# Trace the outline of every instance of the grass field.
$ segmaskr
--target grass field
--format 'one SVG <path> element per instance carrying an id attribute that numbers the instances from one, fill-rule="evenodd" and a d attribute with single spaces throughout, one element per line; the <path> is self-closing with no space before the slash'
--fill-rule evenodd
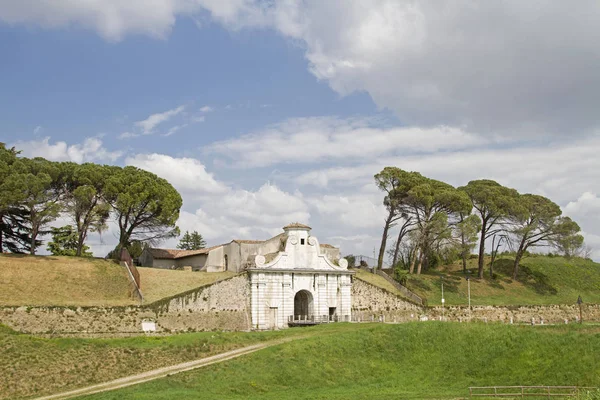
<path id="1" fill-rule="evenodd" d="M 477 269 L 477 259 L 469 260 L 469 268 L 471 272 L 471 301 L 473 305 L 574 304 L 580 294 L 586 303 L 600 303 L 600 264 L 580 258 L 566 259 L 562 257 L 540 256 L 525 257 L 521 263 L 520 273 L 516 282 L 512 278 L 512 259 L 505 256 L 496 260 L 494 264 L 495 279 L 490 279 L 488 262 L 487 261 L 484 280 L 472 279 Z M 407 284 L 408 288 L 428 299 L 428 305 L 441 305 L 441 284 L 443 279 L 446 305 L 466 305 L 468 301 L 468 291 L 461 264 L 456 263 L 419 276 L 411 275 Z"/>
<path id="2" fill-rule="evenodd" d="M 71 257 L 45 256 L 11 255 L 1 254 L 0 262 L 0 305 L 34 306 L 41 305 L 50 305 L 113 306 L 131 304 L 133 300 L 129 299 L 129 282 L 124 269 L 117 264 L 99 259 Z"/>
<path id="3" fill-rule="evenodd" d="M 0 306 L 118 306 L 138 304 L 136 300 L 129 297 L 129 281 L 124 268 L 115 263 L 101 259 L 71 257 L 18 255 L 2 254 L 0 258 Z M 140 275 L 145 302 L 148 303 L 233 276 L 232 272 L 215 273 L 197 272 L 148 268 L 138 268 Z"/>
<path id="4" fill-rule="evenodd" d="M 148 303 L 205 285 L 234 276 L 234 272 L 224 272 L 214 273 L 171 270 L 138 267 L 145 302 Z"/>
<path id="5" fill-rule="evenodd" d="M 327 335 L 327 326 L 313 329 L 318 333 L 308 338 L 272 347 L 234 360 L 119 390 L 81 397 L 86 400 L 149 399 L 352 399 L 448 399 L 468 396 L 468 386 L 511 385 L 565 385 L 600 386 L 600 328 L 592 326 L 554 326 L 538 327 L 428 322 L 392 325 L 380 324 L 339 324 L 345 327 L 334 335 Z"/>
<path id="6" fill-rule="evenodd" d="M 127 338 L 98 339 L 62 338 L 42 338 L 16 333 L 0 324 L 0 399 L 16 399 L 34 395 L 38 396 L 94 384 L 153 369 L 171 365 L 204 357 L 268 340 L 300 335 L 311 334 L 311 330 L 292 330 L 261 332 L 201 332 L 162 337 L 148 337 L 142 336 Z M 338 323 L 318 332 L 334 333 L 348 328 Z"/>

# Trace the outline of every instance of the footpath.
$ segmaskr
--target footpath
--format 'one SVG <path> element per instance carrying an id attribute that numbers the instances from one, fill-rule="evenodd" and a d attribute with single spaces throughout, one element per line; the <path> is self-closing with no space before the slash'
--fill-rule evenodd
<path id="1" fill-rule="evenodd" d="M 208 357 L 157 369 L 148 371 L 142 373 L 121 378 L 103 383 L 56 394 L 36 398 L 35 400 L 45 400 L 68 399 L 80 396 L 122 388 L 183 372 L 203 367 L 235 358 L 258 351 L 262 349 L 295 340 L 304 338 L 307 336 L 298 336 L 256 344 Z"/>

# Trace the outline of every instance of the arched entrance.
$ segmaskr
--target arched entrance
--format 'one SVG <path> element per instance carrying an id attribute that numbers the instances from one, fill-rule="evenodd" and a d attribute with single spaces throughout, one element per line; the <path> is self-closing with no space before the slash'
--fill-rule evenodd
<path id="1" fill-rule="evenodd" d="M 313 296 L 309 291 L 305 290 L 301 290 L 296 293 L 294 300 L 294 319 L 297 320 L 306 319 L 310 318 L 313 314 Z"/>

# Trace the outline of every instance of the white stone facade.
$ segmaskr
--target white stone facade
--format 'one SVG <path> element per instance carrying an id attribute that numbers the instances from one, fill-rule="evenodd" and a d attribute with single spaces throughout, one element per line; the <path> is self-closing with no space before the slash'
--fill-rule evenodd
<path id="1" fill-rule="evenodd" d="M 285 227 L 285 249 L 269 256 L 273 258 L 268 261 L 264 255 L 255 255 L 255 265 L 248 269 L 250 284 L 252 329 L 277 329 L 287 327 L 290 322 L 304 323 L 321 322 L 326 320 L 339 321 L 350 321 L 352 301 L 351 296 L 352 272 L 347 269 L 347 261 L 343 259 L 333 261 L 323 254 L 317 238 L 310 235 L 310 227 L 299 224 L 292 224 Z"/>

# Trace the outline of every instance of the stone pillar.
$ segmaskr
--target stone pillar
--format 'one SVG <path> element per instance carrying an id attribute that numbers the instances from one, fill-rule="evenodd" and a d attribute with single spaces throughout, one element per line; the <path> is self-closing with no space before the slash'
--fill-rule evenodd
<path id="1" fill-rule="evenodd" d="M 341 304 L 339 312 L 340 315 L 347 315 L 351 320 L 351 291 L 352 285 L 351 280 L 349 275 L 343 275 L 340 277 L 341 283 L 340 291 L 341 297 Z"/>
<path id="2" fill-rule="evenodd" d="M 251 297 L 252 329 L 266 329 L 265 302 L 265 296 L 266 282 L 264 273 L 253 273 L 251 280 Z"/>
<path id="3" fill-rule="evenodd" d="M 315 297 L 316 297 L 315 302 L 313 309 L 314 315 L 320 318 L 325 315 L 328 315 L 328 298 L 329 296 L 327 284 L 327 277 L 319 273 L 316 278 L 317 280 L 316 284 Z"/>

